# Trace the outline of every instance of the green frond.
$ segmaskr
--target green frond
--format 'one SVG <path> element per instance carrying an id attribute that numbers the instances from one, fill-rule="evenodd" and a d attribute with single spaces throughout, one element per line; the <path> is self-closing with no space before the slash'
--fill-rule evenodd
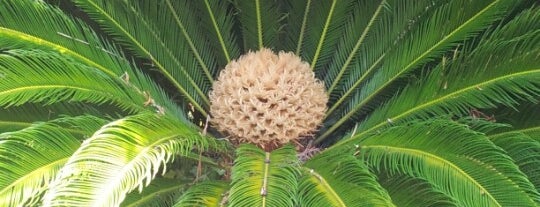
<path id="1" fill-rule="evenodd" d="M 214 207 L 220 207 L 225 206 L 227 201 L 227 197 L 228 183 L 223 181 L 208 181 L 201 183 L 197 184 L 189 188 L 177 201 L 174 205 L 176 207 L 192 206 L 193 207 L 201 206 Z"/>
<path id="2" fill-rule="evenodd" d="M 125 207 L 136 207 L 140 206 L 151 207 L 170 207 L 175 203 L 175 199 L 185 191 L 188 186 L 186 181 L 181 180 L 177 179 L 161 178 L 156 178 L 149 185 L 144 188 L 142 192 L 133 191 L 127 195 L 125 200 L 121 204 L 120 206 Z"/>
<path id="3" fill-rule="evenodd" d="M 133 88 L 141 93 L 147 93 L 149 97 L 155 100 L 156 106 L 165 108 L 170 112 L 176 111 L 176 115 L 183 116 L 183 113 L 178 113 L 175 106 L 171 106 L 170 100 L 159 88 L 153 81 L 147 78 L 136 68 L 129 63 L 117 49 L 96 35 L 85 23 L 67 16 L 58 9 L 41 2 L 18 1 L 8 0 L 0 2 L 0 37 L 0 48 L 5 51 L 14 50 L 39 50 L 46 53 L 51 52 L 70 60 L 87 66 L 87 70 L 95 69 L 111 79 L 115 79 L 118 81 L 123 81 L 125 85 Z M 43 28 L 42 25 L 49 25 Z"/>
<path id="4" fill-rule="evenodd" d="M 523 133 L 540 142 L 540 119 L 538 119 L 537 115 L 540 114 L 540 104 L 536 103 L 529 104 L 525 103 L 519 103 L 519 109 L 512 108 L 502 109 L 498 108 L 493 116 L 497 119 L 497 122 L 507 123 L 512 127 L 502 128 L 489 133 L 490 137 L 495 137 L 501 135 L 508 132 L 511 133 L 520 132 L 518 133 Z"/>
<path id="5" fill-rule="evenodd" d="M 540 53 L 540 36 L 534 34 L 540 32 L 540 16 L 537 8 L 523 13 L 495 32 L 492 37 L 488 37 L 490 41 L 485 41 L 474 49 L 457 56 L 454 60 L 447 61 L 444 57 L 442 62 L 425 78 L 421 78 L 418 82 L 408 86 L 400 93 L 375 111 L 359 125 L 358 130 L 362 134 L 367 134 L 383 127 L 420 118 L 425 119 L 437 115 L 469 115 L 472 109 L 483 108 L 493 108 L 499 105 L 516 106 L 520 100 L 535 101 L 540 93 L 540 62 L 529 60 L 537 58 Z M 516 29 L 533 31 L 537 32 L 521 34 L 511 31 Z M 521 36 L 502 36 L 499 40 L 498 33 L 513 33 Z M 511 25 L 522 25 L 518 28 Z"/>
<path id="6" fill-rule="evenodd" d="M 133 89 L 122 84 L 121 80 L 107 76 L 100 72 L 86 66 L 77 63 L 54 53 L 35 50 L 11 50 L 0 53 L 0 75 L 2 73 L 0 89 L 0 105 L 5 107 L 21 105 L 27 103 L 40 103 L 46 105 L 66 101 L 95 103 L 96 104 L 104 104 L 109 103 L 117 106 L 127 111 L 143 111 L 145 99 L 143 94 Z"/>
<path id="7" fill-rule="evenodd" d="M 212 144 L 212 140 L 207 139 L 191 128 L 173 118 L 153 114 L 144 113 L 128 117 L 111 122 L 104 126 L 91 137 L 85 140 L 82 145 L 69 159 L 66 164 L 61 170 L 55 181 L 50 184 L 44 197 L 44 206 L 117 206 L 123 201 L 127 193 L 138 187 L 140 191 L 152 181 L 156 175 L 165 164 L 172 161 L 178 155 L 185 155 L 195 148 L 203 150 Z"/>
<path id="8" fill-rule="evenodd" d="M 33 206 L 38 202 L 50 183 L 52 182 L 60 169 L 71 155 L 80 145 L 82 139 L 86 136 L 90 135 L 102 125 L 104 121 L 98 118 L 89 116 L 82 116 L 78 117 L 68 117 L 58 119 L 47 122 L 37 123 L 20 130 L 0 134 L 0 206 Z"/>
<path id="9" fill-rule="evenodd" d="M 330 114 L 343 104 L 355 90 L 363 84 L 377 70 L 387 54 L 396 45 L 394 45 L 403 33 L 407 32 L 416 25 L 419 24 L 419 19 L 430 15 L 438 8 L 445 4 L 445 1 L 421 1 L 407 2 L 391 0 L 386 0 L 377 5 L 366 2 L 367 5 L 363 6 L 356 10 L 351 20 L 346 26 L 343 39 L 341 39 L 335 53 L 334 57 L 329 66 L 327 75 L 324 78 L 326 84 L 329 88 L 330 100 L 332 106 L 327 113 Z"/>
<path id="10" fill-rule="evenodd" d="M 533 139 L 529 136 L 519 132 L 506 132 L 506 133 L 494 135 L 488 137 L 494 144 L 500 147 L 506 151 L 508 155 L 512 158 L 521 171 L 527 176 L 529 181 L 534 185 L 537 191 L 540 191 L 540 138 Z M 536 202 L 540 203 L 540 196 L 538 196 Z"/>
<path id="11" fill-rule="evenodd" d="M 291 51 L 300 57 L 302 42 L 304 42 L 305 35 L 307 28 L 308 14 L 309 16 L 312 0 L 297 0 L 295 1 L 288 1 L 283 3 L 284 10 L 285 14 L 283 22 L 283 31 L 286 35 L 283 36 L 282 50 L 287 51 Z"/>
<path id="12" fill-rule="evenodd" d="M 67 116 L 74 117 L 72 116 L 91 115 L 101 117 L 107 112 L 105 111 L 88 105 L 76 104 L 67 104 L 62 103 L 58 104 L 54 104 L 45 106 L 38 104 L 26 104 L 16 107 L 5 108 L 0 108 L 0 133 L 19 130 L 30 126 L 36 122 L 43 122 L 52 120 Z"/>
<path id="13" fill-rule="evenodd" d="M 204 0 L 204 6 L 202 1 L 194 1 L 200 3 L 198 7 L 199 11 L 198 12 L 201 21 L 197 23 L 205 30 L 204 34 L 208 36 L 207 39 L 211 42 L 210 46 L 214 46 L 214 51 L 222 51 L 220 52 L 216 52 L 220 58 L 219 67 L 222 68 L 233 59 L 240 57 L 240 49 L 238 45 L 236 33 L 234 32 L 233 28 L 235 21 L 233 13 L 230 9 L 223 9 L 226 8 L 230 8 L 232 2 L 224 1 Z"/>
<path id="14" fill-rule="evenodd" d="M 395 206 L 385 189 L 381 187 L 375 175 L 372 174 L 364 163 L 356 159 L 353 155 L 354 151 L 342 151 L 338 153 L 332 152 L 324 152 L 316 156 L 308 161 L 305 166 L 299 187 L 299 203 L 303 206 Z"/>
<path id="15" fill-rule="evenodd" d="M 232 178 L 231 188 L 229 192 L 228 205 L 231 206 L 293 206 L 296 201 L 297 183 L 297 179 L 299 175 L 299 171 L 298 167 L 299 163 L 294 147 L 289 145 L 271 152 L 265 152 L 256 146 L 245 144 L 239 147 L 236 152 L 237 157 L 232 170 Z"/>
<path id="16" fill-rule="evenodd" d="M 428 122 L 419 122 L 404 126 L 394 127 L 377 134 L 373 134 L 368 137 L 356 136 L 351 139 L 350 145 L 357 145 L 360 153 L 359 158 L 365 160 L 372 169 L 388 172 L 390 174 L 402 174 L 423 179 L 430 183 L 434 189 L 443 193 L 448 196 L 459 206 L 535 206 L 539 195 L 527 178 L 518 168 L 502 149 L 498 148 L 483 135 L 470 130 L 465 126 L 446 120 L 436 120 Z M 342 147 L 328 149 L 337 151 L 344 150 Z M 352 149 L 355 146 L 347 146 Z"/>
<path id="17" fill-rule="evenodd" d="M 189 7 L 189 3 L 177 1 L 173 2 L 167 1 L 154 2 L 146 1 L 117 1 L 111 2 L 103 0 L 77 0 L 76 4 L 89 13 L 90 17 L 94 19 L 103 26 L 105 30 L 119 43 L 132 50 L 140 57 L 149 59 L 152 65 L 170 81 L 178 91 L 182 95 L 202 113 L 206 115 L 204 108 L 210 103 L 206 96 L 213 78 L 211 70 L 216 70 L 214 57 L 196 23 L 192 18 L 193 10 L 187 9 L 180 12 L 177 7 L 183 4 Z"/>
<path id="18" fill-rule="evenodd" d="M 305 11 L 307 16 L 306 23 L 302 22 L 305 28 L 300 35 L 304 38 L 298 42 L 297 51 L 301 56 L 303 60 L 309 63 L 319 77 L 325 73 L 325 66 L 330 60 L 336 48 L 337 42 L 342 35 L 344 23 L 350 16 L 352 10 L 358 6 L 351 0 L 332 0 L 330 1 L 325 1 L 311 2 L 308 6 L 309 11 Z"/>
<path id="19" fill-rule="evenodd" d="M 265 47 L 273 48 L 279 44 L 280 26 L 281 17 L 282 13 L 279 9 L 279 5 L 277 0 L 235 0 L 234 2 L 239 21 L 241 24 L 241 28 L 244 47 L 244 51 L 254 50 L 255 51 Z"/>
<path id="20" fill-rule="evenodd" d="M 439 57 L 450 49 L 458 45 L 459 42 L 470 38 L 493 22 L 500 19 L 504 13 L 514 2 L 501 0 L 496 0 L 491 2 L 483 1 L 464 1 L 451 1 L 437 8 L 429 16 L 418 18 L 418 24 L 413 25 L 411 29 L 398 38 L 396 44 L 385 56 L 381 66 L 365 84 L 351 96 L 349 100 L 341 111 L 335 113 L 337 121 L 319 137 L 319 141 L 326 138 L 342 125 L 360 112 L 364 112 L 372 110 L 380 105 L 380 101 L 385 97 L 385 90 L 393 84 L 412 72 L 420 68 L 425 64 Z M 445 25 L 442 29 L 439 25 Z"/>
<path id="21" fill-rule="evenodd" d="M 523 173 L 528 176 L 530 182 L 533 183 L 537 191 L 540 191 L 540 168 L 538 164 L 540 161 L 540 121 L 537 117 L 537 115 L 540 111 L 539 104 L 520 104 L 519 111 L 511 108 L 503 109 L 496 109 L 493 116 L 501 123 L 510 123 L 505 127 L 499 127 L 487 132 L 489 139 L 495 144 L 505 150 L 518 166 Z"/>
<path id="22" fill-rule="evenodd" d="M 430 183 L 422 179 L 407 176 L 400 174 L 392 174 L 392 175 L 379 176 L 380 183 L 386 190 L 387 188 L 389 194 L 396 206 L 411 207 L 416 207 L 420 206 L 427 207 L 455 207 L 457 206 L 451 198 L 439 191 L 434 189 Z"/>
<path id="23" fill-rule="evenodd" d="M 7 50 L 17 49 L 32 50 L 54 51 L 77 60 L 84 64 L 102 71 L 105 74 L 118 77 L 124 73 L 125 68 L 128 63 L 120 57 L 121 55 L 116 49 L 98 37 L 96 33 L 91 30 L 89 26 L 79 20 L 69 17 L 59 9 L 51 6 L 41 1 L 32 1 L 4 0 L 0 2 L 0 37 L 0 48 Z"/>
<path id="24" fill-rule="evenodd" d="M 332 93 L 344 74 L 356 55 L 362 44 L 365 44 L 366 39 L 371 30 L 377 23 L 377 22 L 385 12 L 390 10 L 383 8 L 388 7 L 386 0 L 381 0 L 378 2 L 360 2 L 359 9 L 355 9 L 353 12 L 353 16 L 352 20 L 348 22 L 344 31 L 344 36 L 339 43 L 329 66 L 326 72 L 326 76 L 324 77 L 325 83 L 328 88 L 328 93 Z M 377 50 L 369 52 L 371 53 L 382 52 Z"/>

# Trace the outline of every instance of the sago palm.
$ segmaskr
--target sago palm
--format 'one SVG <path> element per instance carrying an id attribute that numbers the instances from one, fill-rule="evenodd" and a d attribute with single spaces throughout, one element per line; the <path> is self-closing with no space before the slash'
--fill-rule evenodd
<path id="1" fill-rule="evenodd" d="M 0 206 L 304 206 L 309 207 L 349 206 L 540 206 L 540 107 L 540 7 L 536 1 L 498 0 L 372 0 L 229 0 L 50 0 L 0 0 Z"/>

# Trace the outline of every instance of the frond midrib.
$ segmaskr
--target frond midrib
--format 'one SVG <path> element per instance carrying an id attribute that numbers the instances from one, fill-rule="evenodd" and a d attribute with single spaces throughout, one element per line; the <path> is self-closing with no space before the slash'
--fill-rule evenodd
<path id="1" fill-rule="evenodd" d="M 309 13 L 309 9 L 311 4 L 311 0 L 307 0 L 306 6 L 305 9 L 303 16 L 302 23 L 299 36 L 297 43 L 297 47 L 295 53 L 298 57 L 300 54 L 302 45 L 307 23 L 307 18 Z"/>
<path id="2" fill-rule="evenodd" d="M 212 25 L 216 32 L 219 42 L 224 54 L 227 61 L 228 62 L 232 61 L 231 60 L 230 55 L 228 52 L 227 47 L 219 29 L 217 22 L 213 13 L 212 12 L 210 5 L 208 1 L 209 0 L 204 0 L 205 6 L 207 8 L 212 24 Z"/>
<path id="3" fill-rule="evenodd" d="M 318 42 L 317 46 L 311 65 L 312 70 L 314 69 L 318 60 L 318 58 L 322 49 L 323 44 L 329 27 L 330 27 L 330 24 L 333 14 L 337 0 L 333 0 L 324 26 L 323 29 L 321 36 Z"/>
<path id="4" fill-rule="evenodd" d="M 262 21 L 261 17 L 260 4 L 260 0 L 255 0 L 256 10 L 257 29 L 257 33 L 259 46 L 259 49 L 263 49 L 264 46 L 263 41 Z"/>

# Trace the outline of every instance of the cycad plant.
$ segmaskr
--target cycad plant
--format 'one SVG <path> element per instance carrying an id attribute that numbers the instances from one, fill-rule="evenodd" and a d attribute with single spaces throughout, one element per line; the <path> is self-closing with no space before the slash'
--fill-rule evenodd
<path id="1" fill-rule="evenodd" d="M 267 0 L 0 0 L 0 206 L 294 206 L 318 207 L 343 206 L 540 206 L 540 43 L 540 7 L 536 1 L 500 0 L 293 0 L 287 1 Z"/>

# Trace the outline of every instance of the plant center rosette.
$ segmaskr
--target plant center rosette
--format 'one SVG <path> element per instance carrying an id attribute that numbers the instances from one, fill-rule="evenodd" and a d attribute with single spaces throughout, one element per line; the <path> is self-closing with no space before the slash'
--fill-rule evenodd
<path id="1" fill-rule="evenodd" d="M 290 142 L 298 143 L 299 140 L 312 136 L 321 123 L 327 109 L 326 105 L 328 100 L 323 83 L 316 78 L 308 63 L 304 62 L 297 56 L 289 52 L 280 52 L 276 54 L 269 49 L 261 49 L 260 51 L 247 53 L 236 60 L 231 61 L 221 72 L 218 80 L 214 82 L 213 89 L 209 95 L 211 103 L 210 112 L 212 116 L 211 122 L 216 129 L 227 135 L 230 141 L 235 144 L 250 143 L 257 145 L 266 151 L 271 151 Z"/>

